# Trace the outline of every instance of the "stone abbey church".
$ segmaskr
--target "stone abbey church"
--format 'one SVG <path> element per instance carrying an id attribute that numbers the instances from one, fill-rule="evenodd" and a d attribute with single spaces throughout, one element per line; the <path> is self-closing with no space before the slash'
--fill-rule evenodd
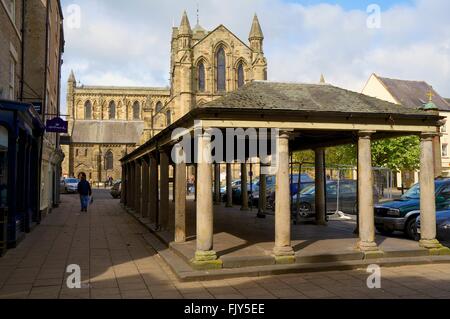
<path id="1" fill-rule="evenodd" d="M 113 87 L 77 85 L 73 71 L 68 79 L 67 100 L 69 135 L 63 138 L 65 158 L 62 169 L 63 176 L 75 176 L 80 172 L 85 172 L 91 182 L 103 182 L 110 176 L 114 179 L 121 179 L 121 158 L 197 106 L 210 101 L 251 81 L 267 79 L 267 62 L 263 52 L 263 34 L 257 16 L 254 17 L 249 36 L 249 43 L 245 43 L 224 26 L 220 25 L 212 31 L 207 31 L 198 24 L 192 29 L 185 11 L 180 26 L 173 28 L 171 40 L 170 68 L 171 88 L 137 87 Z"/>

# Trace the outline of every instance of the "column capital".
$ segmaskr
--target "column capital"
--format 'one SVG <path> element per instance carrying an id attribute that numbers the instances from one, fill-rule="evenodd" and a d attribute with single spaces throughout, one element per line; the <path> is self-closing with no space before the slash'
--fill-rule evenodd
<path id="1" fill-rule="evenodd" d="M 439 136 L 439 133 L 435 132 L 423 132 L 419 134 L 421 135 L 420 136 L 421 140 L 432 140 L 434 137 Z"/>
<path id="2" fill-rule="evenodd" d="M 360 130 L 362 131 L 358 131 L 358 137 L 361 138 L 370 138 L 374 133 L 375 135 L 376 131 L 370 130 Z"/>
<path id="3" fill-rule="evenodd" d="M 286 130 L 280 130 L 278 135 L 277 138 L 278 139 L 287 139 L 289 140 L 292 134 L 292 131 Z"/>

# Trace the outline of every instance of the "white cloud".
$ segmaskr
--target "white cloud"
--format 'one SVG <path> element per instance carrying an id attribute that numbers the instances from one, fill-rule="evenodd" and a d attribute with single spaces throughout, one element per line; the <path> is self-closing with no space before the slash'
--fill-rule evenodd
<path id="1" fill-rule="evenodd" d="M 450 10 L 450 0 L 417 0 L 413 6 L 399 5 L 382 11 L 381 29 L 368 29 L 366 25 L 367 13 L 362 10 L 345 10 L 337 5 L 323 4 L 307 6 L 276 0 L 207 0 L 201 0 L 200 5 L 201 25 L 211 30 L 219 24 L 224 24 L 246 42 L 254 12 L 258 13 L 265 36 L 265 51 L 269 65 L 269 80 L 311 82 L 317 82 L 322 72 L 330 83 L 350 89 L 360 91 L 372 71 L 384 76 L 408 79 L 425 80 L 434 86 L 442 95 L 450 97 L 449 75 L 450 57 L 450 23 L 448 17 Z M 80 4 L 82 15 L 81 29 L 66 29 L 66 42 L 65 63 L 63 67 L 63 80 L 73 68 L 77 77 L 83 84 L 161 86 L 168 86 L 170 38 L 172 23 L 179 24 L 183 10 L 187 9 L 192 25 L 195 25 L 195 12 L 197 0 L 175 1 L 131 0 L 126 3 L 118 0 L 62 0 L 63 7 L 73 3 Z"/>

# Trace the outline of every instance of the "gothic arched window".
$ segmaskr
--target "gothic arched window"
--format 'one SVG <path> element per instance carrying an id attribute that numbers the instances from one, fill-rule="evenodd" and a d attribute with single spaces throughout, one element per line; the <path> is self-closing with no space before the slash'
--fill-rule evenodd
<path id="1" fill-rule="evenodd" d="M 244 71 L 244 67 L 242 62 L 240 62 L 237 68 L 237 84 L 238 88 L 239 88 L 245 84 L 245 78 Z"/>
<path id="2" fill-rule="evenodd" d="M 200 62 L 198 66 L 198 91 L 203 92 L 205 91 L 205 68 L 203 62 Z"/>
<path id="3" fill-rule="evenodd" d="M 217 91 L 225 91 L 226 89 L 226 63 L 225 52 L 223 48 L 224 47 L 220 47 L 216 54 L 216 58 L 217 72 L 216 77 L 217 81 L 216 85 Z"/>
<path id="4" fill-rule="evenodd" d="M 163 104 L 159 101 L 158 103 L 157 101 L 156 108 L 156 113 L 159 113 L 162 109 L 163 108 Z"/>
<path id="5" fill-rule="evenodd" d="M 171 118 L 171 113 L 169 109 L 166 114 L 166 118 L 167 126 L 171 125 L 172 123 L 171 124 L 172 119 Z"/>
<path id="6" fill-rule="evenodd" d="M 92 105 L 90 101 L 86 101 L 85 104 L 85 119 L 87 120 L 91 120 L 92 118 Z"/>
<path id="7" fill-rule="evenodd" d="M 114 101 L 111 101 L 109 104 L 108 115 L 109 113 L 109 119 L 115 119 L 116 117 L 116 105 Z"/>
<path id="8" fill-rule="evenodd" d="M 110 150 L 106 153 L 105 158 L 105 170 L 113 170 L 114 168 L 114 158 L 113 154 L 111 150 Z"/>
<path id="9" fill-rule="evenodd" d="M 139 120 L 140 118 L 140 107 L 139 102 L 136 101 L 133 105 L 133 119 L 135 120 Z"/>

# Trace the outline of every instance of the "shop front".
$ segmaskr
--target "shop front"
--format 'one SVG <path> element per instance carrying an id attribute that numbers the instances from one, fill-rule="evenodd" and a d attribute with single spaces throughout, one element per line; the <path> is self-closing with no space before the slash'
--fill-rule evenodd
<path id="1" fill-rule="evenodd" d="M 34 108 L 31 104 L 0 100 L 0 254 L 4 253 L 6 249 L 14 247 L 34 225 L 40 222 L 39 199 L 41 144 L 41 140 L 45 127 Z"/>

